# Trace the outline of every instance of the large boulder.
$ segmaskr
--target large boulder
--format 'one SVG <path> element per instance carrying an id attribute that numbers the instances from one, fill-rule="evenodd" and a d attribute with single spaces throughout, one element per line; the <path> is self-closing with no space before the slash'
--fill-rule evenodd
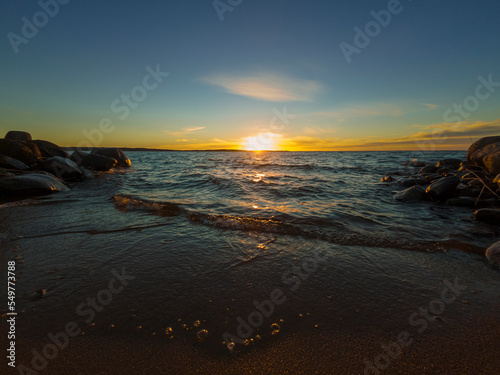
<path id="1" fill-rule="evenodd" d="M 500 174 L 500 148 L 499 146 L 499 151 L 492 153 L 488 155 L 483 158 L 483 163 L 488 170 L 490 174 L 495 175 Z"/>
<path id="2" fill-rule="evenodd" d="M 432 199 L 439 200 L 452 196 L 460 182 L 460 178 L 453 176 L 445 177 L 440 179 L 433 182 L 427 187 L 426 192 Z"/>
<path id="3" fill-rule="evenodd" d="M 120 150 L 116 148 L 99 148 L 101 149 L 96 149 L 91 152 L 94 154 L 100 155 L 117 160 L 117 167 L 129 167 L 131 166 L 131 162 L 129 158 Z"/>
<path id="4" fill-rule="evenodd" d="M 498 185 L 500 188 L 500 174 L 499 174 L 493 179 L 493 183 L 499 184 Z"/>
<path id="5" fill-rule="evenodd" d="M 499 266 L 500 266 L 500 240 L 489 247 L 486 251 L 485 255 L 489 262 L 494 265 Z"/>
<path id="6" fill-rule="evenodd" d="M 64 149 L 57 145 L 51 142 L 43 140 L 35 140 L 31 142 L 29 142 L 34 144 L 39 148 L 42 157 L 51 157 L 58 156 L 66 158 L 69 158 L 69 155 Z"/>
<path id="7" fill-rule="evenodd" d="M 74 151 L 71 158 L 74 162 L 83 167 L 96 171 L 107 171 L 113 168 L 117 165 L 117 160 L 113 158 L 108 157 L 93 153 L 87 153 L 80 151 Z"/>
<path id="8" fill-rule="evenodd" d="M 31 173 L 12 177 L 8 177 L 0 179 L 0 196 L 5 197 L 25 197 L 50 194 L 56 192 L 61 192 L 68 191 L 69 188 L 52 176 L 44 173 Z"/>
<path id="9" fill-rule="evenodd" d="M 21 161 L 26 164 L 29 165 L 33 163 L 38 159 L 39 155 L 22 142 L 14 141 L 6 139 L 0 139 L 0 154 L 2 154 Z"/>
<path id="10" fill-rule="evenodd" d="M 7 139 L 17 141 L 31 141 L 32 139 L 32 137 L 30 133 L 22 131 L 10 131 L 5 135 L 5 139 Z"/>
<path id="11" fill-rule="evenodd" d="M 394 199 L 403 202 L 416 201 L 420 201 L 425 199 L 426 197 L 425 190 L 421 187 L 417 185 L 416 185 L 406 189 L 395 194 Z"/>
<path id="12" fill-rule="evenodd" d="M 467 155 L 467 160 L 471 160 L 471 156 L 478 150 L 493 143 L 500 142 L 500 136 L 492 136 L 490 137 L 485 137 L 478 140 L 471 145 L 468 150 Z"/>
<path id="13" fill-rule="evenodd" d="M 495 142 L 497 143 L 492 143 L 482 148 L 475 151 L 471 156 L 471 161 L 479 165 L 480 167 L 483 163 L 483 159 L 490 154 L 500 151 L 500 142 Z"/>
<path id="14" fill-rule="evenodd" d="M 4 155 L 0 155 L 0 167 L 2 168 L 18 170 L 28 170 L 30 169 L 27 165 L 20 161 L 16 159 Z"/>
<path id="15" fill-rule="evenodd" d="M 58 156 L 57 156 L 39 161 L 38 168 L 42 170 L 50 173 L 61 179 L 68 181 L 78 181 L 84 178 L 84 173 L 76 163 L 70 159 Z"/>

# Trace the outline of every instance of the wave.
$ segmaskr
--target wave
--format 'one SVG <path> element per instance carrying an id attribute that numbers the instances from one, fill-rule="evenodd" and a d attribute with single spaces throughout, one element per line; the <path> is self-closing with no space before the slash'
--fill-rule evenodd
<path id="1" fill-rule="evenodd" d="M 445 241 L 441 242 L 417 241 L 410 237 L 406 238 L 402 233 L 394 233 L 393 235 L 379 231 L 356 229 L 343 222 L 321 218 L 298 218 L 287 215 L 281 215 L 277 217 L 266 218 L 211 214 L 187 210 L 179 204 L 167 202 L 155 202 L 126 195 L 118 194 L 113 197 L 116 208 L 124 212 L 135 210 L 142 210 L 155 215 L 168 217 L 181 216 L 194 223 L 221 229 L 295 236 L 301 236 L 305 238 L 321 240 L 340 245 L 387 248 L 392 248 L 425 252 L 445 251 L 450 248 L 450 244 Z M 469 252 L 475 252 L 478 250 L 469 246 L 463 246 Z"/>

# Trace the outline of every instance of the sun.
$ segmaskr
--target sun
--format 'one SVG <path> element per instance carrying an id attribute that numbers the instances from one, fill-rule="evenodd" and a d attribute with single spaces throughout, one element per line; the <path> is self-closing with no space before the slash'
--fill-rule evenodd
<path id="1" fill-rule="evenodd" d="M 269 151 L 278 150 L 279 148 L 277 140 L 282 135 L 266 132 L 268 133 L 257 134 L 259 135 L 248 137 L 243 139 L 243 148 L 248 151 L 264 151 L 268 150 Z"/>

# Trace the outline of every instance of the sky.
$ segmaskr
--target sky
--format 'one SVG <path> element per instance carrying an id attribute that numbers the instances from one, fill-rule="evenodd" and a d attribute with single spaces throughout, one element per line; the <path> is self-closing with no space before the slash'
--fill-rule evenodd
<path id="1" fill-rule="evenodd" d="M 180 1 L 8 0 L 2 4 L 1 23 L 0 134 L 12 129 L 31 132 L 34 139 L 47 139 L 62 146 L 141 147 L 185 150 L 200 149 L 264 149 L 305 151 L 466 149 L 472 141 L 485 136 L 500 134 L 500 3 L 457 0 L 358 0 L 315 0 L 310 2 L 293 0 L 188 0 Z"/>

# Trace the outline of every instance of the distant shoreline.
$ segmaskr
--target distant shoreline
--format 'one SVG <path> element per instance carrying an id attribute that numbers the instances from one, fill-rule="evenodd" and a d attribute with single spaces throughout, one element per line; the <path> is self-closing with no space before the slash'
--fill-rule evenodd
<path id="1" fill-rule="evenodd" d="M 303 151 L 279 150 L 264 150 L 258 151 L 250 150 L 228 149 L 219 149 L 197 150 L 181 150 L 169 149 L 147 148 L 140 148 L 120 147 L 116 147 L 123 151 L 151 151 L 158 152 L 156 151 L 167 152 L 467 152 L 467 150 L 461 150 L 457 149 L 451 150 L 333 150 L 329 151 L 325 150 Z M 96 147 L 92 148 L 82 147 L 63 147 L 64 150 L 71 151 L 77 150 L 84 151 L 90 151 L 101 148 L 107 148 L 105 147 Z"/>

